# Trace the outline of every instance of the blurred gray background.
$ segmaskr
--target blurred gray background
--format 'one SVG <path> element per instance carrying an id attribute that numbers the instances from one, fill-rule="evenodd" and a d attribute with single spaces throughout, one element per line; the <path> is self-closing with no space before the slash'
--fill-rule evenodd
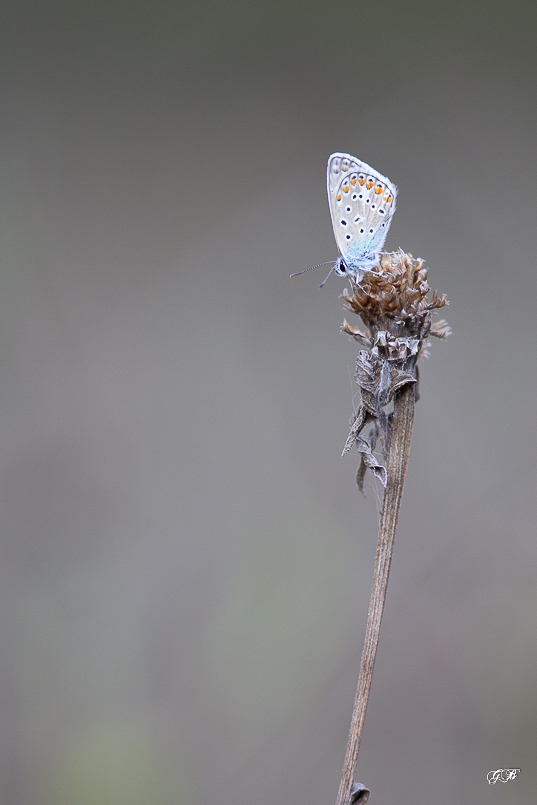
<path id="1" fill-rule="evenodd" d="M 339 333 L 345 280 L 333 277 L 319 293 L 326 266 L 291 281 L 288 274 L 337 257 L 325 192 L 326 159 L 332 151 L 350 151 L 398 184 L 400 201 L 386 244 L 427 259 L 431 287 L 448 294 L 453 338 L 432 345 L 432 358 L 421 365 L 421 391 L 388 599 L 357 777 L 373 790 L 370 804 L 533 803 L 537 781 L 537 597 L 535 373 L 536 4 L 532 2 L 259 0 L 48 2 L 20 0 L 4 5 L 1 50 L 0 490 L 1 494 L 0 633 L 0 802 L 6 805 L 326 805 L 336 799 L 356 683 L 375 553 L 379 490 L 369 484 L 365 501 L 354 486 L 358 454 L 340 458 L 357 389 L 351 378 L 358 347 Z M 520 767 L 516 781 L 487 785 L 489 770 Z"/>

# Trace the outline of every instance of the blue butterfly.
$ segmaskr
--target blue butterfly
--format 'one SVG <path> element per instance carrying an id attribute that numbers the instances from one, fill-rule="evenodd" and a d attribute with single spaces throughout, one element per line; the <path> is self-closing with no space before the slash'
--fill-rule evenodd
<path id="1" fill-rule="evenodd" d="M 396 206 L 397 188 L 392 182 L 365 163 L 346 153 L 334 153 L 329 158 L 327 168 L 327 191 L 334 234 L 340 255 L 333 269 L 339 276 L 352 276 L 358 283 L 366 271 L 370 271 L 378 263 L 380 254 L 386 238 Z"/>

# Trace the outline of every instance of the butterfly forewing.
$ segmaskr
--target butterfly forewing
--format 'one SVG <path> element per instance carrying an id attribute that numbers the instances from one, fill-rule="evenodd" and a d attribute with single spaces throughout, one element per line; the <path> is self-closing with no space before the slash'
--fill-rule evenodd
<path id="1" fill-rule="evenodd" d="M 365 163 L 347 154 L 335 153 L 328 159 L 327 174 L 327 186 L 331 216 L 336 243 L 351 272 L 354 267 L 359 269 L 372 264 L 384 244 L 395 208 L 397 189 L 389 180 Z"/>

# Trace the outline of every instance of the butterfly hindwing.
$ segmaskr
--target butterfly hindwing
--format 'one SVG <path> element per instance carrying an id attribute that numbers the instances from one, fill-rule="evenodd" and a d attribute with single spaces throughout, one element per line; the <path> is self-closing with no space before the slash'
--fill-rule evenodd
<path id="1" fill-rule="evenodd" d="M 336 153 L 328 159 L 327 174 L 327 187 L 330 210 L 335 238 L 348 273 L 356 275 L 373 266 L 378 260 L 378 254 L 383 247 L 396 205 L 397 188 L 392 182 L 365 163 L 348 154 Z"/>

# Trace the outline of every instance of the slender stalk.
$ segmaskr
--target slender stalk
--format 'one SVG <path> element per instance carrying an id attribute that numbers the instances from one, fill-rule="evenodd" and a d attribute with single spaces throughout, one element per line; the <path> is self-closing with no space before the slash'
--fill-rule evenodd
<path id="1" fill-rule="evenodd" d="M 345 759 L 336 805 L 350 805 L 353 784 L 369 695 L 387 589 L 400 506 L 408 461 L 414 416 L 415 385 L 409 382 L 395 395 L 393 426 L 386 462 L 387 480 L 380 519 L 374 576 L 359 677 Z"/>
<path id="2" fill-rule="evenodd" d="M 354 378 L 360 387 L 361 399 L 359 407 L 353 416 L 344 454 L 355 447 L 362 456 L 356 478 L 360 491 L 368 469 L 386 486 L 380 519 L 375 570 L 360 670 L 343 772 L 336 805 L 365 805 L 370 790 L 353 781 L 364 724 L 385 601 L 398 518 L 409 454 L 414 414 L 417 374 L 416 362 L 423 354 L 428 354 L 429 336 L 445 338 L 451 333 L 446 321 L 432 322 L 431 311 L 444 307 L 448 302 L 447 297 L 434 291 L 429 299 L 428 271 L 423 261 L 401 251 L 381 254 L 377 269 L 366 274 L 342 294 L 347 310 L 358 315 L 366 328 L 361 331 L 345 320 L 340 330 L 368 349 L 358 353 Z M 378 460 L 374 452 L 379 437 L 384 451 L 384 464 Z M 394 406 L 393 414 L 388 413 L 387 407 L 393 399 Z"/>

